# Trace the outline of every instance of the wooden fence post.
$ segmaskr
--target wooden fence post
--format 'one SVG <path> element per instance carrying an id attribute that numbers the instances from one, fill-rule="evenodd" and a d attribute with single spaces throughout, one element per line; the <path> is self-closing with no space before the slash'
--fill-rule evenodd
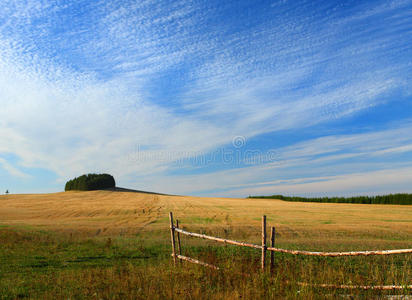
<path id="1" fill-rule="evenodd" d="M 181 233 L 177 232 L 177 241 L 178 251 L 179 255 L 182 255 L 181 247 L 180 234 Z M 176 218 L 176 228 L 179 228 L 179 222 Z"/>
<path id="2" fill-rule="evenodd" d="M 274 255 L 275 255 L 274 251 L 270 251 L 270 271 L 273 275 L 274 267 Z M 275 227 L 271 227 L 271 247 L 274 248 L 275 244 Z"/>
<path id="3" fill-rule="evenodd" d="M 264 214 L 262 217 L 262 250 L 261 267 L 263 272 L 265 269 L 266 251 L 267 246 L 266 245 L 266 217 Z"/>
<path id="4" fill-rule="evenodd" d="M 175 241 L 175 237 L 174 233 L 175 229 L 173 222 L 173 213 L 171 212 L 169 213 L 170 225 L 171 235 L 172 251 L 174 263 L 176 266 L 176 260 L 177 260 L 176 256 Z"/>

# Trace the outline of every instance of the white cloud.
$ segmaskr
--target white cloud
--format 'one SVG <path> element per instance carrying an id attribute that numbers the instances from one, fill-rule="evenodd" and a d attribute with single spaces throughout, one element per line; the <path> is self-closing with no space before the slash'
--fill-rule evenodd
<path id="1" fill-rule="evenodd" d="M 357 195 L 364 194 L 373 195 L 391 193 L 410 193 L 411 191 L 409 187 L 412 180 L 412 166 L 407 168 L 389 169 L 370 172 L 357 173 L 326 177 L 295 179 L 288 182 L 260 187 L 250 187 L 246 189 L 240 189 L 235 192 L 235 195 L 243 196 L 246 195 L 265 195 L 274 194 L 295 195 L 340 196 Z M 298 182 L 300 181 L 310 181 L 308 182 Z"/>
<path id="2" fill-rule="evenodd" d="M 275 194 L 280 192 L 289 194 L 328 193 L 328 195 L 362 193 L 361 186 L 357 184 L 358 178 L 365 176 L 364 180 L 359 181 L 369 193 L 386 193 L 410 190 L 409 177 L 407 172 L 412 166 L 409 160 L 404 157 L 399 158 L 395 155 L 412 153 L 412 148 L 408 146 L 399 146 L 412 141 L 410 134 L 412 125 L 409 121 L 401 125 L 397 124 L 388 129 L 375 132 L 346 135 L 336 135 L 313 139 L 288 146 L 269 150 L 274 153 L 272 160 L 267 161 L 266 157 L 269 151 L 263 152 L 257 148 L 257 156 L 261 155 L 264 158 L 254 157 L 247 157 L 251 161 L 257 161 L 256 165 L 235 164 L 228 166 L 232 169 L 212 172 L 204 174 L 194 174 L 175 176 L 163 176 L 149 177 L 138 181 L 149 189 L 157 189 L 161 186 L 163 192 L 183 194 L 207 194 L 245 197 L 250 194 Z M 383 184 L 382 174 L 392 174 L 390 178 Z M 336 182 L 343 183 L 341 188 Z M 398 181 L 392 180 L 397 176 Z M 353 174 L 354 181 L 350 179 Z M 132 179 L 130 183 L 135 184 Z"/>
<path id="3" fill-rule="evenodd" d="M 90 3 L 81 7 L 71 3 L 61 5 L 53 2 L 28 0 L 21 3 L 7 1 L 0 4 L 0 55 L 0 140 L 0 153 L 11 153 L 19 158 L 21 166 L 29 168 L 43 168 L 54 171 L 61 180 L 83 172 L 108 171 L 125 183 L 140 184 L 165 191 L 182 193 L 233 187 L 269 179 L 270 170 L 298 166 L 307 162 L 317 163 L 367 155 L 386 155 L 409 152 L 411 141 L 406 133 L 409 127 L 376 133 L 348 136 L 330 136 L 280 149 L 279 158 L 283 164 L 266 164 L 239 171 L 229 170 L 196 176 L 165 177 L 166 172 L 178 167 L 172 163 L 188 153 L 207 152 L 231 143 L 233 136 L 240 135 L 247 137 L 284 129 L 297 129 L 350 115 L 388 101 L 387 96 L 401 92 L 410 93 L 410 66 L 392 58 L 402 51 L 404 43 L 397 35 L 373 33 L 361 26 L 359 31 L 346 31 L 350 26 L 382 12 L 396 16 L 399 22 L 390 25 L 391 29 L 401 31 L 408 28 L 401 15 L 402 3 L 396 1 L 389 7 L 371 4 L 351 18 L 320 17 L 295 8 L 298 15 L 282 16 L 280 12 L 272 12 L 277 18 L 268 18 L 237 31 L 216 17 L 229 5 L 211 5 L 208 10 L 200 5 L 177 0 L 167 7 L 156 1 Z M 179 78 L 181 82 L 172 106 L 167 103 L 168 86 L 161 88 L 166 96 L 156 96 L 156 82 L 169 72 L 170 86 Z M 177 154 L 162 160 L 133 161 L 137 145 L 146 157 L 153 157 L 157 151 Z M 5 160 L 2 164 L 20 176 L 17 169 L 12 170 Z M 344 149 L 348 154 L 335 154 Z M 392 149 L 385 145 L 390 139 Z M 315 159 L 316 154 L 328 156 Z M 132 183 L 135 177 L 139 178 L 139 183 Z"/>
<path id="4" fill-rule="evenodd" d="M 12 176 L 20 178 L 28 178 L 31 176 L 21 171 L 13 166 L 4 159 L 2 158 L 0 158 L 0 165 Z"/>

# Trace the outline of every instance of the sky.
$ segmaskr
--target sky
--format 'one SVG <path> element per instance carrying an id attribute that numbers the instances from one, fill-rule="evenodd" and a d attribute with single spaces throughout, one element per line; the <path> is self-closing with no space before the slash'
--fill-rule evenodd
<path id="1" fill-rule="evenodd" d="M 385 194 L 412 191 L 412 1 L 268 1 L 248 0 L 226 1 L 211 0 L 197 1 L 117 1 L 1 0 L 0 5 L 0 193 L 33 193 L 62 191 L 67 180 L 85 173 L 111 173 L 119 186 L 134 189 L 185 195 L 235 197 L 278 194 L 308 196 L 341 196 Z"/>

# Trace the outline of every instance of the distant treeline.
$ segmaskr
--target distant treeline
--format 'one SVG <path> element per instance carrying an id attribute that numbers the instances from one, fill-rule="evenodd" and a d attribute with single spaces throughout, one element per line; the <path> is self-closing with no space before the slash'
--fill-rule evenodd
<path id="1" fill-rule="evenodd" d="M 367 196 L 345 197 L 324 197 L 310 198 L 290 196 L 277 195 L 267 196 L 250 196 L 247 198 L 279 199 L 285 201 L 308 202 L 333 203 L 348 203 L 371 204 L 393 204 L 408 205 L 412 205 L 412 194 L 389 194 L 391 195 L 373 196 Z"/>
<path id="2" fill-rule="evenodd" d="M 81 176 L 80 176 L 68 181 L 65 186 L 65 191 L 76 190 L 84 191 L 95 190 L 110 188 L 115 188 L 115 181 L 113 176 L 109 174 L 86 174 Z"/>

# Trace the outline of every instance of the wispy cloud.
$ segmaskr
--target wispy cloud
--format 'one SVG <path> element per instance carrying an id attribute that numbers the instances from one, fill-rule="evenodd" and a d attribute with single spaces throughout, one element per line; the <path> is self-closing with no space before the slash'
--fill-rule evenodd
<path id="1" fill-rule="evenodd" d="M 0 139 L 0 154 L 12 154 L 18 157 L 20 166 L 27 168 L 43 168 L 55 172 L 61 180 L 86 172 L 103 171 L 114 173 L 120 182 L 138 187 L 139 183 L 154 189 L 171 192 L 203 192 L 273 180 L 285 180 L 276 175 L 271 178 L 269 169 L 289 166 L 288 176 L 301 176 L 291 168 L 308 163 L 338 163 L 348 157 L 387 156 L 409 152 L 411 142 L 406 131 L 408 127 L 359 135 L 329 136 L 292 145 L 279 150 L 280 164 L 267 163 L 248 168 L 249 175 L 239 175 L 233 170 L 214 172 L 206 168 L 203 174 L 192 177 L 205 179 L 197 183 L 183 175 L 167 178 L 168 173 L 179 167 L 175 162 L 191 153 L 206 153 L 230 145 L 233 137 L 239 135 L 251 138 L 281 130 L 296 130 L 341 119 L 411 94 L 410 33 L 409 15 L 410 1 L 362 3 L 347 7 L 332 3 L 314 3 L 310 1 L 266 3 L 258 4 L 242 1 L 232 3 L 188 1 L 107 1 L 103 2 L 87 1 L 72 2 L 27 0 L 22 2 L 3 1 L 0 6 Z M 149 158 L 156 151 L 178 154 L 161 160 L 130 161 L 137 149 Z M 16 168 L 11 174 L 19 176 Z M 386 147 L 389 140 L 393 147 Z"/>
<path id="2" fill-rule="evenodd" d="M 237 190 L 236 194 L 240 196 L 249 195 L 258 195 L 281 194 L 291 195 L 324 196 L 371 195 L 394 193 L 410 193 L 408 186 L 412 179 L 412 167 L 406 168 L 388 169 L 370 172 L 355 173 L 342 175 L 323 177 L 287 180 L 263 186 L 255 186 Z"/>
<path id="3" fill-rule="evenodd" d="M 20 178 L 28 178 L 31 177 L 27 174 L 21 171 L 13 166 L 4 159 L 0 158 L 0 164 L 2 167 L 4 169 L 12 176 Z"/>
<path id="4" fill-rule="evenodd" d="M 412 138 L 408 133 L 412 131 L 412 125 L 409 121 L 401 125 L 394 125 L 389 129 L 368 133 L 327 136 L 298 143 L 288 146 L 265 151 L 257 149 L 257 155 L 267 156 L 268 151 L 273 151 L 274 155 L 269 160 L 256 157 L 249 157 L 250 162 L 257 162 L 249 165 L 241 162 L 235 166 L 231 165 L 229 170 L 214 171 L 205 173 L 183 175 L 176 177 L 159 177 L 165 190 L 181 193 L 222 195 L 243 197 L 252 194 L 274 194 L 279 193 L 307 195 L 311 194 L 322 195 L 339 195 L 359 193 L 363 193 L 360 185 L 356 183 L 359 177 L 363 177 L 364 191 L 370 193 L 386 193 L 406 191 L 410 188 L 408 181 L 410 176 L 405 174 L 412 169 L 411 155 L 412 151 L 410 145 Z M 143 183 L 152 189 L 157 184 L 150 181 L 154 179 L 150 177 Z M 340 189 L 334 182 L 337 180 L 345 182 Z M 383 181 L 384 174 L 391 174 L 387 182 Z M 242 154 L 234 152 L 234 156 Z M 393 179 L 397 177 L 398 183 Z M 375 182 L 374 177 L 378 176 Z"/>

